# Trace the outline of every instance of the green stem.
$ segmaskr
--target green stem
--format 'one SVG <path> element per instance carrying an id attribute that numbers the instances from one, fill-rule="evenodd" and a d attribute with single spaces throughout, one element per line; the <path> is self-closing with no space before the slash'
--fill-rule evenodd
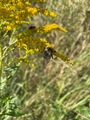
<path id="1" fill-rule="evenodd" d="M 0 32 L 0 79 L 1 81 L 2 73 L 2 41 L 1 30 Z"/>

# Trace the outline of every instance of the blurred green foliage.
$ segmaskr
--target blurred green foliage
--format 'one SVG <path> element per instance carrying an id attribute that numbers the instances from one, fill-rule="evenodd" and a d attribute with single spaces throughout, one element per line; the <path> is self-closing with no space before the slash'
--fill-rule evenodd
<path id="1" fill-rule="evenodd" d="M 53 23 L 53 22 L 65 27 L 69 31 L 66 33 L 62 33 L 57 31 L 53 31 L 49 34 L 46 37 L 49 42 L 55 45 L 55 48 L 64 53 L 71 58 L 74 63 L 72 67 L 70 68 L 63 62 L 59 60 L 54 60 L 46 61 L 42 56 L 43 53 L 29 56 L 30 61 L 31 61 L 36 65 L 33 67 L 29 66 L 24 62 L 12 65 L 6 69 L 3 70 L 3 77 L 1 80 L 1 84 L 0 88 L 1 92 L 0 101 L 0 120 L 90 120 L 90 64 L 90 21 L 88 20 L 90 16 L 88 15 L 90 12 L 89 5 L 90 7 L 90 0 L 77 0 L 73 1 L 69 0 L 51 0 L 47 2 L 46 6 L 41 4 L 41 6 L 44 6 L 49 9 L 54 11 L 58 15 L 57 18 L 51 19 L 50 17 L 46 17 L 40 14 L 32 18 L 32 23 L 36 26 L 44 25 L 47 23 Z M 8 54 L 5 58 L 4 63 L 6 64 L 12 58 L 13 52 L 11 47 L 11 53 L 8 49 L 6 54 Z M 18 51 L 13 51 L 16 56 L 19 54 Z M 32 3 L 36 6 L 38 4 Z M 3 43 L 4 45 L 8 43 Z M 24 53 L 19 53 L 22 54 Z"/>

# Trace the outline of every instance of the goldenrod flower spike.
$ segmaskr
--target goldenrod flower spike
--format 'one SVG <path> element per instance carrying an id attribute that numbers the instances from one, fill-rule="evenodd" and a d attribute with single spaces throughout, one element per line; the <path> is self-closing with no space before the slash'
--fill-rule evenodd
<path id="1" fill-rule="evenodd" d="M 64 32 L 67 32 L 67 30 L 61 27 L 59 27 L 60 30 Z"/>
<path id="2" fill-rule="evenodd" d="M 58 57 L 63 61 L 67 63 L 69 63 L 70 66 L 74 65 L 73 64 L 70 60 L 70 59 L 65 56 L 61 53 L 57 51 L 56 51 L 52 54 L 55 55 L 57 57 Z"/>
<path id="3" fill-rule="evenodd" d="M 67 32 L 67 30 L 62 27 L 61 28 L 58 24 L 52 23 L 54 24 L 47 24 L 41 28 L 40 28 L 36 31 L 39 33 L 46 33 L 53 31 L 51 30 L 59 30 L 65 32 Z M 42 31 L 43 31 L 44 32 L 42 32 Z"/>

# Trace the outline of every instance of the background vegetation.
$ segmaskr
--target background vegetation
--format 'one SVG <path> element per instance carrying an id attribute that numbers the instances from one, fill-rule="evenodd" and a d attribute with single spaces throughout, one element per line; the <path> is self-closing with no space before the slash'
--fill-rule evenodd
<path id="1" fill-rule="evenodd" d="M 46 2 L 46 4 L 38 4 L 32 2 L 33 6 L 38 6 L 46 8 L 56 13 L 57 17 L 52 19 L 50 16 L 46 16 L 39 14 L 33 17 L 32 20 L 31 25 L 34 25 L 38 27 L 50 23 L 56 23 L 63 27 L 67 29 L 68 33 L 63 33 L 59 31 L 53 31 L 45 36 L 50 43 L 54 44 L 55 48 L 59 51 L 63 53 L 71 59 L 74 63 L 72 67 L 68 67 L 66 63 L 64 63 L 59 59 L 55 60 L 51 59 L 50 61 L 45 60 L 42 53 L 31 55 L 29 57 L 30 61 L 35 64 L 34 67 L 30 66 L 24 62 L 18 62 L 18 64 L 14 63 L 5 69 L 3 71 L 3 76 L 1 80 L 1 84 L 0 89 L 1 87 L 0 106 L 1 111 L 0 114 L 0 119 L 3 120 L 89 120 L 90 118 L 90 66 L 89 68 L 90 62 L 90 7 L 89 9 L 90 4 L 90 0 L 77 0 L 73 1 L 69 0 L 51 0 Z M 17 50 L 12 53 L 12 46 L 8 51 L 3 62 L 4 62 L 5 67 L 11 59 L 13 55 L 16 56 L 19 54 Z M 7 38 L 2 38 L 2 45 L 4 46 L 8 44 Z M 22 54 L 24 53 L 19 53 Z"/>

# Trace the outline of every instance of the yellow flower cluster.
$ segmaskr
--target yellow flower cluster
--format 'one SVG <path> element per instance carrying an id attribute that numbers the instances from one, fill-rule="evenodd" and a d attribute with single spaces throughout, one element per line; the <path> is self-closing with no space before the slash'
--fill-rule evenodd
<path id="1" fill-rule="evenodd" d="M 57 24 L 46 24 L 45 26 L 34 29 L 30 31 L 28 30 L 27 32 L 30 34 L 34 32 L 34 33 L 43 34 L 51 32 L 53 30 L 59 30 L 65 32 L 67 32 L 67 30 L 62 27 L 61 27 Z"/>
<path id="2" fill-rule="evenodd" d="M 59 30 L 65 32 L 67 32 L 67 30 L 61 27 L 57 24 L 48 24 L 42 27 L 43 28 L 38 28 L 37 31 L 37 33 L 47 33 L 52 31 L 53 30 Z"/>
<path id="3" fill-rule="evenodd" d="M 13 30 L 16 30 L 22 27 L 22 25 L 26 24 L 30 24 L 28 19 L 33 15 L 35 15 L 39 13 L 41 13 L 47 16 L 47 15 L 49 16 L 56 17 L 56 14 L 52 12 L 50 12 L 46 9 L 33 7 L 31 5 L 29 2 L 29 0 L 28 1 L 24 0 L 0 0 L 0 23 L 1 21 L 4 23 L 1 27 L 5 30 L 8 31 L 15 29 Z M 39 28 L 36 28 L 34 32 L 34 30 L 28 30 L 22 33 L 22 31 L 20 34 L 13 36 L 17 39 L 16 40 L 18 39 L 16 46 L 19 48 L 23 48 L 25 50 L 26 56 L 29 54 L 34 54 L 36 52 L 41 52 L 43 51 L 45 47 L 49 47 L 53 49 L 55 48 L 49 43 L 48 42 L 46 39 L 38 38 L 40 37 L 35 38 L 31 37 L 32 33 L 36 33 L 35 32 L 39 34 L 41 33 L 44 34 L 49 32 L 53 30 L 60 30 L 64 32 L 66 32 L 68 31 L 56 24 L 48 24 L 44 26 Z M 56 57 L 60 57 L 63 60 L 68 62 L 69 64 L 69 59 L 63 56 L 63 54 L 59 54 L 58 52 L 55 52 Z M 45 0 L 35 0 L 33 1 L 40 2 L 45 2 Z"/>
<path id="4" fill-rule="evenodd" d="M 4 7 L 1 6 L 0 9 L 0 19 L 5 20 L 9 17 L 10 13 L 10 10 L 8 10 Z"/>
<path id="5" fill-rule="evenodd" d="M 39 38 L 37 37 L 33 38 L 29 36 L 25 36 L 24 34 L 21 34 L 17 36 L 18 39 L 17 44 L 18 48 L 23 49 L 21 48 L 28 49 L 26 50 L 32 49 L 36 52 L 38 52 L 43 51 L 43 50 L 46 46 L 51 47 L 52 47 L 52 45 L 48 43 L 46 39 Z M 24 39 L 23 37 L 24 35 Z"/>
<path id="6" fill-rule="evenodd" d="M 57 29 L 58 27 L 58 25 L 56 24 L 46 24 L 48 25 L 44 26 L 44 31 L 47 32 L 51 31 L 53 29 Z"/>
<path id="7" fill-rule="evenodd" d="M 53 45 L 52 45 L 49 43 L 48 43 L 46 39 L 38 38 L 30 38 L 29 40 L 25 39 L 22 41 L 22 40 L 17 42 L 18 47 L 20 48 L 24 48 L 26 53 L 26 56 L 28 56 L 28 54 L 34 54 L 35 53 L 44 51 L 45 47 L 49 47 L 50 48 L 54 51 L 53 55 L 55 55 L 57 57 L 62 58 L 60 59 L 72 66 L 73 63 L 70 61 L 70 59 L 65 56 L 61 53 L 60 53 L 54 49 Z M 28 46 L 29 44 L 29 48 Z"/>
<path id="8" fill-rule="evenodd" d="M 30 18 L 30 16 L 38 14 L 39 12 L 45 15 L 49 15 L 53 17 L 56 17 L 56 14 L 52 12 L 49 12 L 48 10 L 41 8 L 31 7 L 31 3 L 28 2 L 30 1 L 20 0 L 0 0 L 0 19 L 3 19 L 1 20 L 11 23 L 7 25 L 5 22 L 4 27 L 4 29 L 7 30 L 11 30 L 14 28 L 12 27 L 17 28 L 21 27 L 22 24 L 29 24 L 28 21 L 29 20 L 25 18 Z M 37 2 L 45 2 L 45 0 L 37 0 Z M 10 24 L 12 23 L 13 25 Z"/>
<path id="9" fill-rule="evenodd" d="M 47 16 L 50 15 L 48 16 L 56 17 L 56 14 L 53 12 L 51 12 L 46 9 L 40 9 L 40 12 Z"/>
<path id="10" fill-rule="evenodd" d="M 28 7 L 27 10 L 29 14 L 36 15 L 38 13 L 38 9 L 34 7 L 35 8 L 32 8 Z"/>
<path id="11" fill-rule="evenodd" d="M 23 4 L 20 0 L 17 4 L 17 6 L 20 6 L 18 7 L 23 8 Z"/>
<path id="12" fill-rule="evenodd" d="M 50 16 L 55 17 L 57 16 L 54 12 L 50 12 Z"/>
<path id="13" fill-rule="evenodd" d="M 12 30 L 14 27 L 14 22 L 9 23 L 11 22 L 6 22 L 4 28 L 6 31 Z"/>
<path id="14" fill-rule="evenodd" d="M 43 29 L 45 33 L 52 31 L 50 30 L 56 30 L 54 29 L 58 30 L 57 29 L 64 32 L 67 32 L 67 30 L 61 27 L 57 24 L 48 24 L 44 26 Z"/>

